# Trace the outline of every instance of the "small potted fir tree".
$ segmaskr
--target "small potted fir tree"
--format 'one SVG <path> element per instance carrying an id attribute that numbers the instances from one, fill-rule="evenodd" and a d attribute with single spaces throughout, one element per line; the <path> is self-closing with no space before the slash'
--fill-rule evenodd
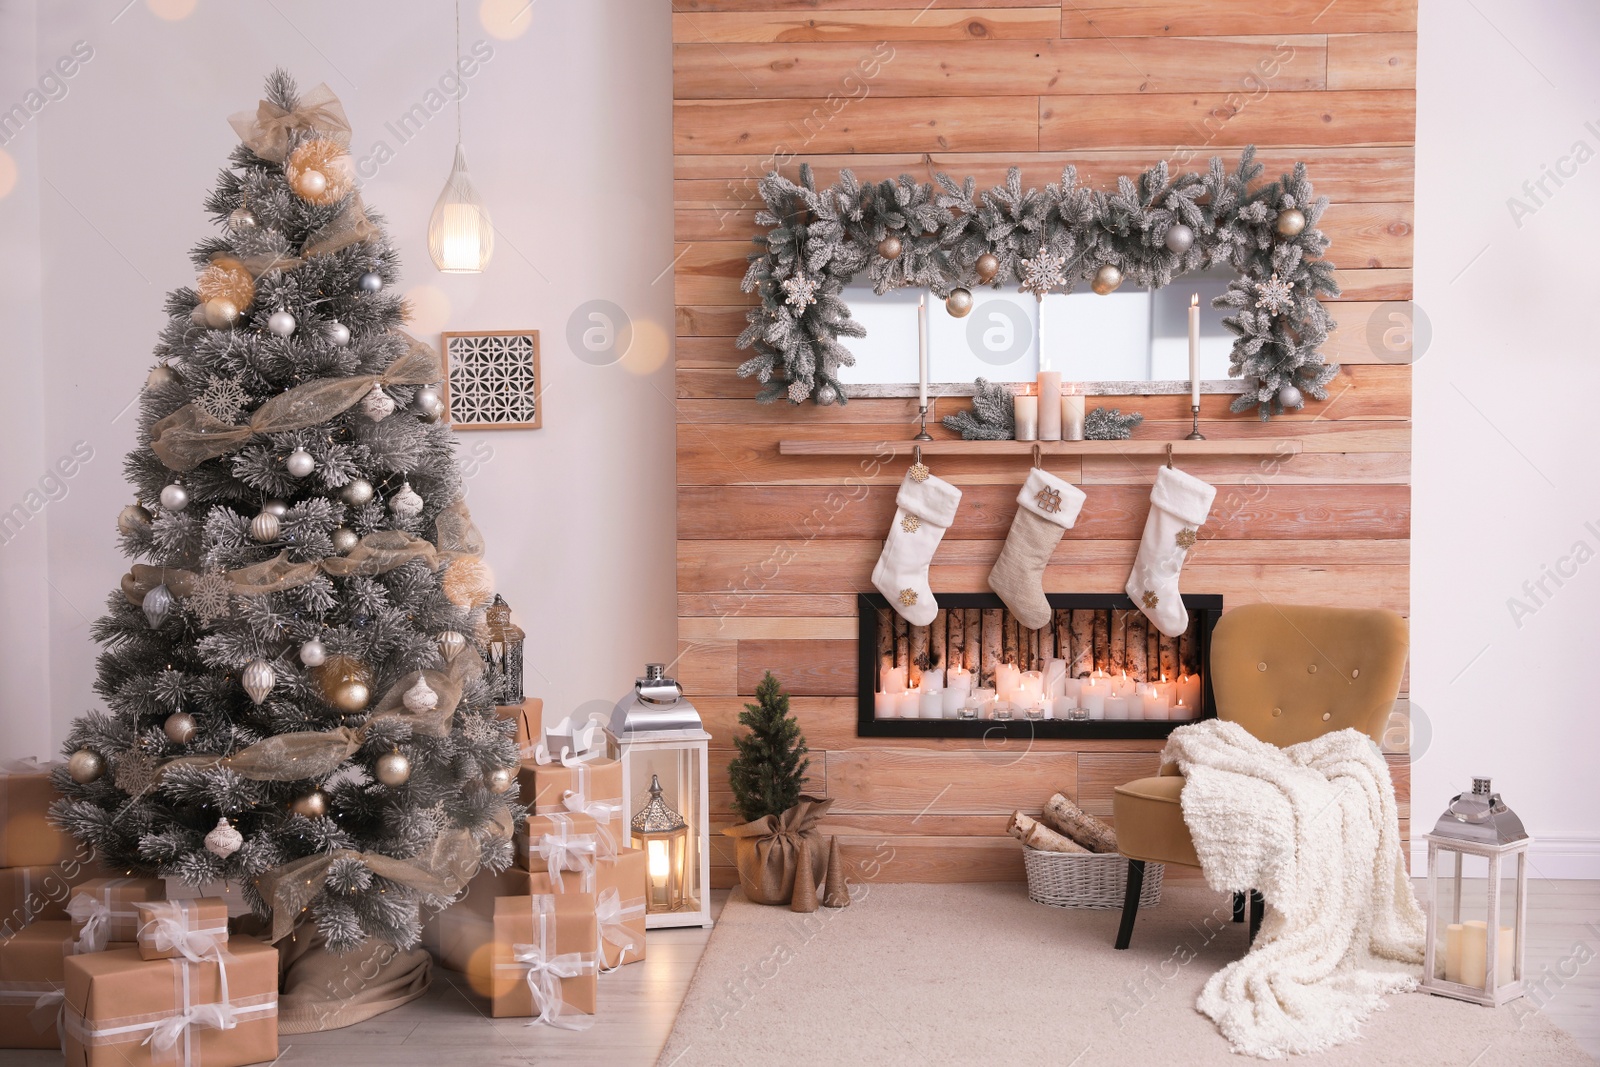
<path id="1" fill-rule="evenodd" d="M 744 893 L 755 903 L 777 905 L 790 903 L 801 856 L 809 856 L 814 885 L 824 877 L 827 857 L 816 825 L 832 802 L 802 794 L 809 765 L 807 744 L 795 718 L 789 714 L 789 699 L 774 676 L 768 671 L 756 691 L 757 704 L 746 704 L 738 722 L 750 732 L 734 739 L 739 752 L 728 768 L 734 809 L 745 823 L 722 831 L 736 842 L 736 863 Z"/>

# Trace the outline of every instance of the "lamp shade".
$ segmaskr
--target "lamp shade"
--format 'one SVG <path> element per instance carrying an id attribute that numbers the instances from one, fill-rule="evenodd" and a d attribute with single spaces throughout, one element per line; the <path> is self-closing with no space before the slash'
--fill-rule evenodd
<path id="1" fill-rule="evenodd" d="M 430 218 L 428 240 L 430 256 L 437 269 L 445 273 L 479 273 L 487 267 L 494 249 L 494 232 L 488 211 L 481 203 L 471 182 L 462 146 L 458 142 L 451 171 Z"/>

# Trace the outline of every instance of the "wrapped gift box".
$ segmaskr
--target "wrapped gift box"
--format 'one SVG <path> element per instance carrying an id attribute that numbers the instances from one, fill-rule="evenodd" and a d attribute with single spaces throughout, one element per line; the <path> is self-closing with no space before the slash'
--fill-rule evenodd
<path id="1" fill-rule="evenodd" d="M 596 864 L 616 858 L 614 839 L 604 832 L 603 826 L 590 816 L 575 814 L 529 816 L 516 834 L 515 843 L 517 865 L 526 871 L 552 874 L 557 893 L 572 889 L 582 892 L 595 892 Z"/>
<path id="2" fill-rule="evenodd" d="M 60 1048 L 61 1040 L 56 1023 L 56 1013 L 64 980 L 64 964 L 75 940 L 73 924 L 64 920 L 42 920 L 23 928 L 0 942 L 0 1048 Z"/>
<path id="3" fill-rule="evenodd" d="M 134 1067 L 175 1062 L 181 1067 L 236 1067 L 274 1060 L 278 1054 L 277 1008 L 278 952 L 274 947 L 246 938 L 234 938 L 222 953 L 222 960 L 196 963 L 181 959 L 144 960 L 136 948 L 72 956 L 66 960 L 65 1060 L 68 1067 Z M 226 984 L 219 968 L 226 966 Z"/>
<path id="4" fill-rule="evenodd" d="M 29 923 L 42 920 L 64 920 L 68 918 L 66 907 L 73 886 L 103 873 L 97 865 L 70 859 L 59 864 L 0 868 L 0 934 L 11 932 Z"/>
<path id="5" fill-rule="evenodd" d="M 535 747 L 540 740 L 542 729 L 542 699 L 529 697 L 524 699 L 520 704 L 496 706 L 495 710 L 498 718 L 515 720 L 517 724 L 516 742 L 524 757 L 531 758 Z"/>
<path id="6" fill-rule="evenodd" d="M 165 883 L 161 879 L 123 878 L 92 878 L 73 888 L 67 910 L 77 927 L 80 938 L 80 951 L 94 951 L 106 946 L 107 942 L 134 942 L 137 936 L 138 918 L 135 904 L 165 899 Z"/>
<path id="7" fill-rule="evenodd" d="M 538 894 L 525 897 L 500 897 L 495 903 L 491 1013 L 495 1017 L 534 1017 L 540 1021 L 570 1028 L 583 1025 L 572 1013 L 591 1015 L 597 1010 L 598 974 L 596 947 L 598 935 L 595 894 L 570 892 L 559 894 Z"/>
<path id="8" fill-rule="evenodd" d="M 458 905 L 440 913 L 437 919 L 438 948 L 437 957 L 441 966 L 466 975 L 473 990 L 486 997 L 491 995 L 493 924 L 491 899 L 488 916 L 473 908 Z"/>
<path id="9" fill-rule="evenodd" d="M 49 779 L 47 766 L 28 761 L 0 762 L 0 867 L 25 867 L 48 866 L 72 859 L 78 854 L 78 845 L 72 837 L 51 825 L 48 820 L 48 808 L 59 796 Z"/>
<path id="10" fill-rule="evenodd" d="M 569 766 L 556 762 L 545 764 L 525 761 L 519 774 L 520 796 L 534 814 L 579 813 L 589 815 L 605 825 L 615 838 L 618 848 L 627 845 L 626 817 L 622 810 L 622 768 L 619 760 L 607 758 L 596 758 Z"/>
<path id="11" fill-rule="evenodd" d="M 645 958 L 647 871 L 647 853 L 640 849 L 625 849 L 612 861 L 600 863 L 597 869 L 597 911 L 601 971 L 609 971 L 628 963 L 639 962 Z"/>
<path id="12" fill-rule="evenodd" d="M 228 943 L 228 903 L 220 898 L 198 898 L 194 899 L 141 902 L 134 905 L 137 916 L 136 930 L 137 946 L 142 958 L 148 960 L 203 957 L 210 955 Z"/>

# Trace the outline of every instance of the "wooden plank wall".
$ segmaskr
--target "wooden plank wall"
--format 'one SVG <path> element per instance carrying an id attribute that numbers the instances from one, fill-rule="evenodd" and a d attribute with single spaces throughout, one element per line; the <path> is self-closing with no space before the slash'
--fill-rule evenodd
<path id="1" fill-rule="evenodd" d="M 1062 0 L 959 0 L 960 7 L 919 0 L 674 0 L 674 87 L 679 674 L 713 732 L 713 812 L 728 812 L 725 770 L 741 706 L 767 668 L 783 679 L 813 749 L 813 790 L 836 800 L 827 824 L 856 862 L 876 858 L 876 878 L 908 882 L 1021 878 L 1020 854 L 1002 830 L 1013 807 L 1036 810 L 1059 789 L 1107 816 L 1114 784 L 1155 770 L 1158 742 L 1060 742 L 995 747 L 949 740 L 881 742 L 855 737 L 855 592 L 867 590 L 904 466 L 862 458 L 778 457 L 778 438 L 910 438 L 915 414 L 911 399 L 861 399 L 841 408 L 757 406 L 754 383 L 734 376 L 747 297 L 738 290 L 755 225 L 756 179 L 775 165 L 792 176 L 806 159 L 826 184 L 845 166 L 866 180 L 943 171 L 993 185 L 1016 163 L 1030 185 L 1055 180 L 1066 161 L 1102 187 L 1161 158 L 1194 169 L 1255 142 L 1271 176 L 1304 159 L 1318 190 L 1334 200 L 1324 219 L 1343 287 L 1329 356 L 1344 365 L 1328 400 L 1266 426 L 1227 414 L 1228 397 L 1205 397 L 1206 432 L 1213 438 L 1303 435 L 1306 453 L 1275 468 L 1257 459 L 1202 458 L 1184 465 L 1220 487 L 1213 515 L 1184 572 L 1185 590 L 1223 594 L 1230 606 L 1260 601 L 1408 608 L 1411 372 L 1374 354 L 1367 329 L 1381 302 L 1411 299 L 1416 0 Z M 1155 463 L 1088 457 L 1051 463 L 1090 494 L 1081 518 L 1056 552 L 1046 578 L 1049 591 L 1120 592 L 1143 524 Z M 931 573 L 935 591 L 981 592 L 1010 522 L 1025 461 L 943 456 L 934 468 L 966 493 Z M 1177 438 L 1186 430 L 1186 396 L 1106 399 L 1105 404 L 1144 412 L 1139 437 Z M 1405 816 L 1410 766 L 1401 744 L 1390 757 Z M 715 883 L 734 884 L 731 856 L 714 841 Z"/>

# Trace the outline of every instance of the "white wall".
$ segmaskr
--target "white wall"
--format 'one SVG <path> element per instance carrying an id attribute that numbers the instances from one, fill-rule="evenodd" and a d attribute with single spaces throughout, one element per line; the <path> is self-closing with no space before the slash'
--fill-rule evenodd
<path id="1" fill-rule="evenodd" d="M 71 719 L 93 705 L 90 625 L 128 565 L 115 548 L 114 515 L 129 498 L 120 465 L 133 440 L 134 399 L 150 364 L 165 292 L 195 279 L 186 251 L 212 227 L 200 206 L 236 141 L 226 116 L 255 106 L 264 74 L 281 63 L 307 88 L 325 80 L 347 107 L 358 161 L 386 140 L 394 158 L 364 169 L 366 203 L 384 215 L 403 255 L 404 283 L 420 311 L 412 331 L 435 344 L 441 330 L 539 328 L 546 385 L 543 429 L 459 434 L 482 458 L 467 491 L 501 589 L 528 635 L 528 690 L 557 715 L 595 697 L 614 702 L 648 659 L 671 658 L 674 641 L 673 412 L 668 339 L 671 325 L 670 38 L 667 7 L 620 0 L 538 3 L 469 0 L 461 6 L 463 50 L 483 40 L 494 54 L 466 84 L 465 140 L 474 180 L 500 232 L 493 264 L 483 276 L 442 276 L 430 266 L 425 223 L 447 175 L 455 139 L 453 108 L 446 107 L 404 145 L 384 127 L 437 87 L 453 65 L 452 8 L 447 2 L 136 0 L 116 18 L 117 5 L 7 4 L 0 39 L 8 42 L 0 102 L 19 98 L 31 79 L 81 39 L 94 53 L 16 144 L 27 172 L 42 179 L 39 249 L 33 271 L 15 264 L 21 286 L 42 266 L 42 342 L 27 336 L 7 354 L 8 411 L 0 498 L 8 502 L 78 440 L 94 449 L 62 500 L 48 505 L 48 627 L 35 612 L 44 594 L 27 587 L 2 624 L 21 637 L 0 649 L 0 755 L 43 752 L 59 744 Z M 617 303 L 633 318 L 634 346 L 618 366 L 580 362 L 566 341 L 569 316 L 596 297 Z M 0 593 L 46 576 L 12 544 L 0 548 Z M 2 200 L 9 246 L 13 218 L 27 218 L 31 187 Z M 32 23 L 39 26 L 12 46 L 11 23 Z M 45 544 L 43 523 L 20 548 Z"/>
<path id="2" fill-rule="evenodd" d="M 1489 774 L 1536 838 L 1535 869 L 1540 875 L 1600 877 L 1600 815 L 1595 766 L 1600 733 L 1595 680 L 1600 634 L 1600 465 L 1596 460 L 1593 429 L 1600 396 L 1600 364 L 1590 323 L 1597 310 L 1592 246 L 1600 221 L 1600 158 L 1591 158 L 1533 200 L 1524 189 L 1584 142 L 1588 158 L 1600 153 L 1600 76 L 1591 53 L 1600 36 L 1600 8 L 1583 0 L 1424 1 L 1421 7 L 1418 91 L 1416 305 L 1432 327 L 1432 342 L 1415 364 L 1412 692 L 1432 739 L 1417 738 L 1412 785 L 1413 833 L 1425 831 L 1472 774 Z M 1534 595 L 1523 587 L 1546 576 L 1548 566 L 1572 573 Z M 1533 212 L 1514 219 L 1508 200 L 1515 197 Z M 1534 610 L 1513 618 L 1512 597 Z"/>

